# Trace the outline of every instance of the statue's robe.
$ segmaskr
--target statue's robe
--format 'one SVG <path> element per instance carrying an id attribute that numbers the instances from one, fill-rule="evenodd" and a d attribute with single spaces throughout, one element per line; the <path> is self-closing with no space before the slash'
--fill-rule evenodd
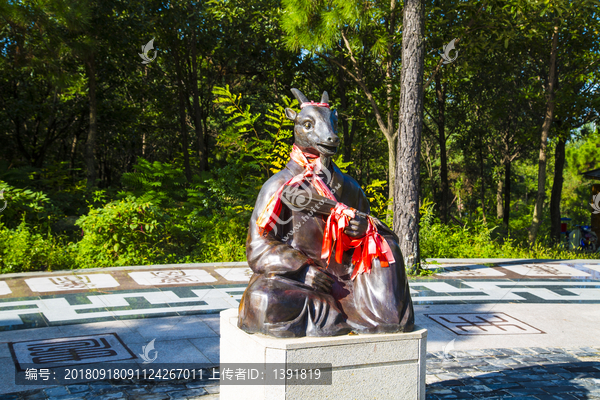
<path id="1" fill-rule="evenodd" d="M 250 223 L 247 244 L 247 257 L 249 265 L 254 273 L 242 298 L 239 310 L 238 327 L 253 334 L 258 332 L 277 337 L 328 336 L 344 334 L 349 332 L 372 333 L 411 331 L 414 326 L 414 313 L 403 260 L 395 233 L 378 221 L 378 229 L 392 250 L 395 262 L 386 267 L 374 265 L 370 273 L 359 274 L 354 280 L 350 279 L 353 268 L 351 264 L 352 250 L 345 251 L 342 264 L 337 263 L 332 255 L 329 265 L 320 257 L 326 218 L 316 214 L 311 216 L 305 211 L 294 211 L 284 204 L 279 216 L 280 222 L 266 235 L 260 235 L 257 223 L 257 219 L 274 193 L 293 176 L 303 173 L 304 169 L 294 161 L 290 161 L 284 169 L 272 177 L 264 184 L 258 197 Z M 363 191 L 355 180 L 342 172 L 331 162 L 333 172 L 328 183 L 338 201 L 365 213 L 369 213 L 369 203 Z M 331 293 L 326 295 L 303 282 L 311 260 L 335 280 Z M 313 189 L 312 185 L 304 184 Z"/>

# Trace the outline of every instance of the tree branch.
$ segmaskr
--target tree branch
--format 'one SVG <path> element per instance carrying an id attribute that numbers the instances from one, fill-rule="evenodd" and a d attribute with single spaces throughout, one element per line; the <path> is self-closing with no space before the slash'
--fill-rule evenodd
<path id="1" fill-rule="evenodd" d="M 372 94 L 360 75 L 360 72 L 356 66 L 354 68 L 358 70 L 358 75 L 354 74 L 345 66 L 336 60 L 322 53 L 317 52 L 318 55 L 337 65 L 341 68 L 347 73 L 356 81 L 363 91 L 368 99 L 375 114 L 376 120 L 380 129 L 383 133 L 387 140 L 393 140 L 395 136 L 388 131 L 382 118 L 381 113 L 376 103 Z M 353 63 L 357 61 L 352 54 L 351 57 L 353 59 Z"/>
<path id="2" fill-rule="evenodd" d="M 456 44 L 460 42 L 462 38 L 463 37 L 468 33 L 471 27 L 485 6 L 485 2 L 479 9 L 476 14 L 474 18 L 470 21 L 465 30 L 465 31 L 462 36 L 456 39 L 454 43 Z M 431 81 L 439 71 L 440 68 L 443 62 L 444 61 L 441 57 L 436 68 L 423 87 L 423 88 L 427 88 L 429 85 Z"/>

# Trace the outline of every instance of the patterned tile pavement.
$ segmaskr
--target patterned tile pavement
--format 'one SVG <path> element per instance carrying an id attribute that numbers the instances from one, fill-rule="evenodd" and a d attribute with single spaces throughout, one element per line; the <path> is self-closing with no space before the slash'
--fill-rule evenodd
<path id="1" fill-rule="evenodd" d="M 48 295 L 0 299 L 0 331 L 115 320 L 191 314 L 215 313 L 225 309 L 237 306 L 246 285 L 241 283 L 218 286 L 212 285 L 197 286 L 193 284 L 185 286 L 106 291 L 91 290 L 75 293 L 64 291 Z M 414 305 L 441 304 L 527 303 L 567 303 L 596 304 L 600 303 L 600 281 L 548 280 L 527 280 L 523 281 L 501 280 L 454 280 L 418 280 L 410 283 Z"/>
<path id="2" fill-rule="evenodd" d="M 228 263 L 224 267 L 214 264 L 191 264 L 160 266 L 126 267 L 104 270 L 88 270 L 21 274 L 0 280 L 0 331 L 115 320 L 208 313 L 215 313 L 227 308 L 236 307 L 251 274 L 245 263 Z M 600 304 L 600 264 L 589 261 L 572 262 L 534 263 L 529 260 L 521 264 L 503 262 L 491 267 L 486 264 L 429 264 L 435 272 L 431 277 L 413 279 L 410 283 L 414 304 L 552 303 Z"/>
<path id="3" fill-rule="evenodd" d="M 218 318 L 211 315 L 227 308 L 236 307 L 251 274 L 245 263 L 223 263 L 150 266 L 8 275 L 2 276 L 0 285 L 0 373 L 11 376 L 10 355 L 5 353 L 9 342 L 115 332 L 124 339 L 125 344 L 136 353 L 154 337 L 161 341 L 161 357 L 167 354 L 175 359 L 186 356 L 211 362 L 218 361 Z M 438 338 L 467 338 L 473 334 L 550 336 L 539 329 L 539 314 L 532 327 L 522 315 L 512 314 L 516 307 L 576 307 L 591 311 L 585 317 L 589 327 L 597 320 L 594 305 L 600 303 L 600 262 L 586 260 L 568 261 L 500 260 L 443 260 L 443 264 L 429 264 L 434 274 L 428 277 L 410 280 L 411 292 L 415 306 L 421 307 L 422 318 L 433 320 L 427 329 L 438 329 Z M 427 399 L 459 398 L 568 399 L 600 399 L 600 346 L 566 348 L 548 347 L 469 349 L 461 341 L 461 351 L 455 351 L 447 344 L 444 352 L 429 352 L 427 366 Z M 218 385 L 213 381 L 182 381 L 154 384 L 143 382 L 101 382 L 27 390 L 1 395 L 0 399 L 218 399 Z M 0 393 L 8 393 L 11 386 L 0 383 Z M 587 335 L 570 345 L 579 346 L 591 336 Z M 577 326 L 567 327 L 577 334 Z"/>

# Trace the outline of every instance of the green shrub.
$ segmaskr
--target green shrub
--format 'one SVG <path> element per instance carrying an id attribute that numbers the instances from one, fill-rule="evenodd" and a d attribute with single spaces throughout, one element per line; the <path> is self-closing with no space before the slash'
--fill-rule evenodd
<path id="1" fill-rule="evenodd" d="M 169 164 L 156 161 L 152 163 L 140 157 L 139 157 L 133 168 L 135 172 L 124 173 L 121 178 L 121 182 L 127 190 L 119 193 L 123 197 L 130 196 L 134 196 L 145 202 L 152 202 L 154 205 L 164 207 L 172 207 L 183 202 L 186 198 L 186 180 L 182 165 L 178 163 L 173 163 Z"/>
<path id="2" fill-rule="evenodd" d="M 442 224 L 439 220 L 434 217 L 432 202 L 425 202 L 421 208 L 420 238 L 421 258 L 511 258 L 550 259 L 595 259 L 600 258 L 600 254 L 594 254 L 568 251 L 559 245 L 552 245 L 550 239 L 545 237 L 539 238 L 535 245 L 530 246 L 525 243 L 510 237 L 501 240 L 492 238 L 492 233 L 499 227 L 490 227 L 479 218 L 473 222 L 468 222 L 463 226 Z"/>
<path id="3" fill-rule="evenodd" d="M 0 222 L 0 273 L 10 273 L 45 270 L 67 269 L 76 267 L 73 245 L 65 243 L 58 238 L 54 237 L 50 234 L 43 235 L 35 232 L 35 228 L 29 226 L 26 222 L 22 222 L 16 229 L 9 229 Z"/>
<path id="4" fill-rule="evenodd" d="M 0 221 L 10 228 L 15 228 L 20 225 L 23 220 L 31 224 L 37 225 L 41 227 L 45 230 L 53 223 L 63 216 L 61 212 L 51 202 L 47 195 L 43 192 L 16 188 L 0 180 L 0 189 L 3 193 L 4 201 L 0 200 L 0 208 L 4 207 L 6 201 L 6 207 L 0 214 Z"/>
<path id="5" fill-rule="evenodd" d="M 194 262 L 207 262 L 246 261 L 246 251 L 245 246 L 248 228 L 248 223 L 252 209 L 251 207 L 240 207 L 225 212 L 213 215 L 212 217 L 194 216 L 190 215 L 191 226 L 189 233 L 196 239 L 196 248 L 191 252 L 190 260 Z"/>
<path id="6" fill-rule="evenodd" d="M 171 239 L 169 217 L 149 202 L 142 202 L 129 195 L 126 199 L 111 202 L 100 208 L 91 209 L 88 215 L 80 217 L 76 224 L 82 228 L 83 237 L 77 244 L 77 261 L 81 268 L 141 265 L 167 262 L 173 262 L 177 259 Z"/>

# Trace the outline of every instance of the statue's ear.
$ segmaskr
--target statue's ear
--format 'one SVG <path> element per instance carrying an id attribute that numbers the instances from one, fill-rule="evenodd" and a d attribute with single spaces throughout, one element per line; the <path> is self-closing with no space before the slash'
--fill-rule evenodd
<path id="1" fill-rule="evenodd" d="M 296 117 L 297 117 L 297 113 L 293 110 L 291 108 L 287 108 L 285 109 L 285 113 L 287 117 L 287 118 L 293 121 L 295 121 Z"/>
<path id="2" fill-rule="evenodd" d="M 291 90 L 294 96 L 298 101 L 301 104 L 305 102 L 309 102 L 309 101 L 303 93 L 299 90 L 295 88 L 292 88 Z"/>

